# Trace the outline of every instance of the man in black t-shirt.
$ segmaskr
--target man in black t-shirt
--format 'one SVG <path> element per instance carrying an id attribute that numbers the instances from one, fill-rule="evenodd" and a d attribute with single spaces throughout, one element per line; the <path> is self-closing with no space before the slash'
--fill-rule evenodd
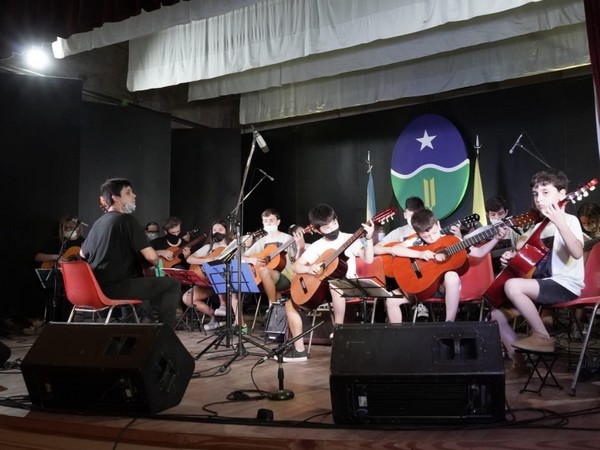
<path id="1" fill-rule="evenodd" d="M 143 228 L 131 214 L 135 211 L 136 199 L 130 180 L 115 178 L 106 181 L 101 187 L 101 202 L 108 212 L 94 223 L 81 249 L 81 254 L 89 263 L 104 293 L 110 298 L 120 298 L 141 299 L 150 316 L 157 315 L 159 321 L 173 326 L 175 322 L 176 312 L 180 296 L 180 284 L 176 279 L 167 277 L 139 277 L 141 257 L 154 266 L 158 264 L 158 255 L 148 242 Z"/>

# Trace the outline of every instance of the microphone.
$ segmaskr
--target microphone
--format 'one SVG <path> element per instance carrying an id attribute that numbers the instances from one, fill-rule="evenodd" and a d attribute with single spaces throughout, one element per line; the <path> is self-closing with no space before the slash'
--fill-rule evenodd
<path id="1" fill-rule="evenodd" d="M 522 132 L 519 136 L 518 138 L 512 147 L 510 148 L 509 153 L 509 154 L 513 154 L 516 147 L 519 146 L 520 146 L 520 140 L 522 139 L 524 132 Z"/>
<path id="2" fill-rule="evenodd" d="M 264 176 L 269 179 L 269 180 L 273 182 L 274 181 L 274 177 L 271 176 L 262 170 L 263 169 L 258 168 L 258 172 L 259 170 L 262 174 Z"/>
<path id="3" fill-rule="evenodd" d="M 264 139 L 260 133 L 257 131 L 253 125 L 252 128 L 255 138 L 256 142 L 263 153 L 268 153 L 269 149 Z"/>
<path id="4" fill-rule="evenodd" d="M 88 224 L 84 222 L 79 219 L 76 220 L 76 225 L 81 225 L 85 227 L 89 227 L 89 225 Z"/>

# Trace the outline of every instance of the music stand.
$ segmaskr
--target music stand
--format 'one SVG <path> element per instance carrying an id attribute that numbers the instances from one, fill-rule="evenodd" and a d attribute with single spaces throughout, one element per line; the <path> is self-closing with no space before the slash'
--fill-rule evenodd
<path id="1" fill-rule="evenodd" d="M 361 301 L 361 307 L 363 315 L 363 324 L 366 318 L 366 310 L 367 298 L 387 298 L 396 297 L 396 295 L 389 291 L 377 281 L 380 281 L 375 277 L 368 277 L 370 278 L 338 279 L 329 280 L 329 286 L 338 292 L 343 298 L 352 298 L 359 297 Z"/>
<path id="2" fill-rule="evenodd" d="M 198 330 L 202 332 L 202 320 L 194 304 L 194 294 L 193 287 L 196 286 L 210 287 L 203 279 L 199 277 L 197 273 L 191 270 L 171 268 L 163 268 L 162 270 L 164 274 L 179 280 L 182 285 L 188 285 L 192 287 L 191 294 L 190 305 L 188 305 L 176 324 L 175 329 L 181 324 L 188 315 L 191 315 L 192 325 L 186 324 L 188 330 L 192 331 L 194 327 L 194 320 L 198 325 Z"/>
<path id="3" fill-rule="evenodd" d="M 233 332 L 231 325 L 230 315 L 231 305 L 230 295 L 234 285 L 239 286 L 238 295 L 238 314 L 242 314 L 241 307 L 241 293 L 258 293 L 259 289 L 254 280 L 254 278 L 247 263 L 243 263 L 239 266 L 236 258 L 227 263 L 218 260 L 201 264 L 215 292 L 219 294 L 226 294 L 228 302 L 227 309 L 227 326 L 225 330 L 216 336 L 216 338 L 204 349 L 195 356 L 196 361 L 203 355 L 213 346 L 217 348 L 225 338 L 227 346 L 229 348 Z M 239 339 L 237 348 L 229 361 L 221 366 L 218 372 L 222 372 L 239 357 L 244 357 L 252 354 L 258 356 L 262 356 L 262 354 L 251 353 L 246 350 L 243 345 L 243 340 L 250 343 L 268 353 L 270 349 L 247 336 L 242 334 L 240 329 L 237 333 Z M 226 355 L 218 355 L 208 359 L 213 359 L 219 357 L 223 357 Z"/>

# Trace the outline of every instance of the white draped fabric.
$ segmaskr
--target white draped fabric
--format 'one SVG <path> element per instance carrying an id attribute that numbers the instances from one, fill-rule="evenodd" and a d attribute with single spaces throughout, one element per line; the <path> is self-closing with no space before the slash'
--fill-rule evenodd
<path id="1" fill-rule="evenodd" d="M 238 0 L 226 2 L 192 0 L 130 19 L 128 28 L 118 32 L 128 34 L 130 55 L 127 87 L 135 91 L 189 83 L 189 101 L 241 94 L 240 123 L 245 124 L 263 122 L 441 92 L 589 64 L 583 0 Z M 55 42 L 55 53 L 68 53 L 117 39 L 119 24 L 111 24 L 104 34 L 103 29 Z"/>

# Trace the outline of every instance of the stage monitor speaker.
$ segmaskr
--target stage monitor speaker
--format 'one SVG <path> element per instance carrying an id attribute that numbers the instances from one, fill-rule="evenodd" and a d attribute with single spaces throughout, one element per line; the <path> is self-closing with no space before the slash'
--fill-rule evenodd
<path id="1" fill-rule="evenodd" d="M 339 424 L 461 423 L 486 423 L 504 421 L 505 387 L 504 368 L 497 322 L 447 322 L 442 323 L 416 323 L 360 325 L 339 325 L 335 331 L 331 356 L 330 389 L 334 423 Z"/>
<path id="2" fill-rule="evenodd" d="M 51 323 L 46 326 L 24 358 L 21 367 L 26 386 L 32 403 L 41 407 L 61 409 L 74 409 L 91 413 L 98 411 L 122 413 L 155 413 L 179 404 L 195 369 L 195 361 L 169 326 L 154 324 L 79 324 Z"/>

